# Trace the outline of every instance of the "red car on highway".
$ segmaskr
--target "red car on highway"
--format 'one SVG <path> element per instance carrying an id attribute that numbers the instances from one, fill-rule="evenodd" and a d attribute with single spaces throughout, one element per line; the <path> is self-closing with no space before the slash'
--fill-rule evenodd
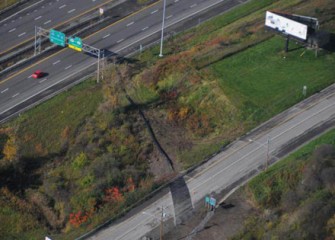
<path id="1" fill-rule="evenodd" d="M 43 76 L 43 72 L 39 70 L 36 70 L 32 75 L 33 78 L 37 79 L 42 77 Z"/>

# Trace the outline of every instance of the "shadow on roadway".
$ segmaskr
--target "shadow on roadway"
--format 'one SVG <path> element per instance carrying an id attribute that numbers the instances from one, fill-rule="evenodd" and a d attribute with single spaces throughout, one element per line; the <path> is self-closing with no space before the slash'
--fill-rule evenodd
<path id="1" fill-rule="evenodd" d="M 138 60 L 133 59 L 124 57 L 118 54 L 107 49 L 101 49 L 100 54 L 100 58 L 101 60 L 105 59 L 107 62 L 108 63 L 120 64 L 127 63 L 134 63 L 138 61 Z M 84 54 L 93 58 L 98 59 L 98 56 L 94 54 L 86 52 Z"/>
<path id="2" fill-rule="evenodd" d="M 175 214 L 175 224 L 179 224 L 186 220 L 187 220 L 188 216 L 191 214 L 193 209 L 191 197 L 189 190 L 185 181 L 183 177 L 179 177 L 178 179 L 170 184 L 170 189 L 172 196 Z"/>

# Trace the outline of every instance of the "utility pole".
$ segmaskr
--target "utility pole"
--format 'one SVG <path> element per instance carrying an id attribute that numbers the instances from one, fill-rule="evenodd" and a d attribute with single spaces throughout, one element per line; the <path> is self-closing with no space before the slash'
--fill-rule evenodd
<path id="1" fill-rule="evenodd" d="M 270 138 L 268 134 L 267 137 L 267 153 L 266 166 L 265 170 L 267 170 L 269 163 L 269 152 Z"/>
<path id="2" fill-rule="evenodd" d="M 163 15 L 162 24 L 161 37 L 160 52 L 159 57 L 163 57 L 163 43 L 164 33 L 165 17 L 166 1 L 167 0 L 164 0 L 163 3 Z"/>

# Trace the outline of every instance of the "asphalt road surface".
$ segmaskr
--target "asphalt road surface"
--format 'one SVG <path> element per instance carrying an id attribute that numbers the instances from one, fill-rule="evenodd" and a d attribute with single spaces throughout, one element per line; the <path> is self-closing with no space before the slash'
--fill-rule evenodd
<path id="1" fill-rule="evenodd" d="M 70 0 L 41 0 L 0 21 L 0 55 L 13 49 L 18 45 L 29 40 L 32 40 L 35 34 L 35 25 L 46 29 L 55 28 L 63 23 L 68 22 L 89 11 L 96 9 L 105 4 L 113 0 L 82 0 L 78 1 Z"/>
<path id="2" fill-rule="evenodd" d="M 97 66 L 97 61 L 96 57 L 92 56 L 66 48 L 25 69 L 15 73 L 9 77 L 0 81 L 0 115 L 5 113 L 14 107 L 26 101 L 34 96 L 59 83 L 67 80 L 91 66 Z M 160 32 L 162 19 L 162 1 L 155 3 L 140 11 L 99 31 L 83 40 L 84 43 L 99 49 L 104 49 L 114 53 L 119 53 L 128 48 L 133 47 L 139 48 L 140 41 Z M 225 4 L 232 7 L 242 3 L 242 1 L 232 0 L 225 1 L 221 0 L 167 0 L 165 23 L 166 27 L 176 24 L 186 19 L 194 17 L 197 14 L 212 7 L 215 7 L 220 4 Z M 33 79 L 31 76 L 35 70 L 41 70 L 47 74 L 42 79 Z"/>
<path id="3" fill-rule="evenodd" d="M 87 238 L 93 240 L 130 240 L 139 239 L 145 236 L 151 236 L 150 231 L 155 228 L 159 228 L 162 212 L 161 208 L 163 207 L 164 211 L 163 225 L 169 221 L 178 222 L 183 218 L 187 225 L 187 211 L 191 210 L 196 203 L 204 202 L 204 198 L 213 192 L 218 193 L 230 186 L 248 180 L 244 178 L 248 177 L 262 171 L 268 159 L 270 164 L 285 155 L 307 141 L 327 130 L 335 127 L 335 84 L 328 89 L 314 96 L 282 113 L 248 134 L 241 139 L 234 142 L 229 147 L 206 163 L 191 173 L 183 177 L 179 182 L 184 182 L 184 184 L 180 184 L 170 187 L 170 191 L 160 198 L 141 210 L 136 214 L 108 227 L 106 227 Z M 183 199 L 181 202 L 177 199 Z"/>

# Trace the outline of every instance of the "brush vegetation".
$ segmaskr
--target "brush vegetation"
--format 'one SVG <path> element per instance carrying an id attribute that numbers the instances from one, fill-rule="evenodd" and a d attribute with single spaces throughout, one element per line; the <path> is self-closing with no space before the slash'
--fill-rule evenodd
<path id="1" fill-rule="evenodd" d="M 275 9 L 319 17 L 323 26 L 330 31 L 335 29 L 330 6 L 333 0 L 311 1 L 268 0 L 264 1 L 253 0 L 193 29 L 172 37 L 165 43 L 166 50 L 164 59 L 157 59 L 158 47 L 148 49 L 136 57 L 139 61 L 105 69 L 102 84 L 96 84 L 93 78 L 25 113 L 0 128 L 0 199 L 1 239 L 40 239 L 44 234 L 56 239 L 72 239 L 106 221 L 120 216 L 155 188 L 170 179 L 177 172 L 199 163 L 250 129 L 303 99 L 302 87 L 307 86 L 307 97 L 334 82 L 335 53 L 322 51 L 317 58 L 312 52 L 292 43 L 290 53 L 283 53 L 284 39 L 264 30 L 264 14 L 266 9 Z M 173 161 L 176 172 L 172 172 L 170 164 L 160 152 L 150 133 L 151 127 L 158 141 Z M 145 120 L 138 111 L 146 115 Z"/>

